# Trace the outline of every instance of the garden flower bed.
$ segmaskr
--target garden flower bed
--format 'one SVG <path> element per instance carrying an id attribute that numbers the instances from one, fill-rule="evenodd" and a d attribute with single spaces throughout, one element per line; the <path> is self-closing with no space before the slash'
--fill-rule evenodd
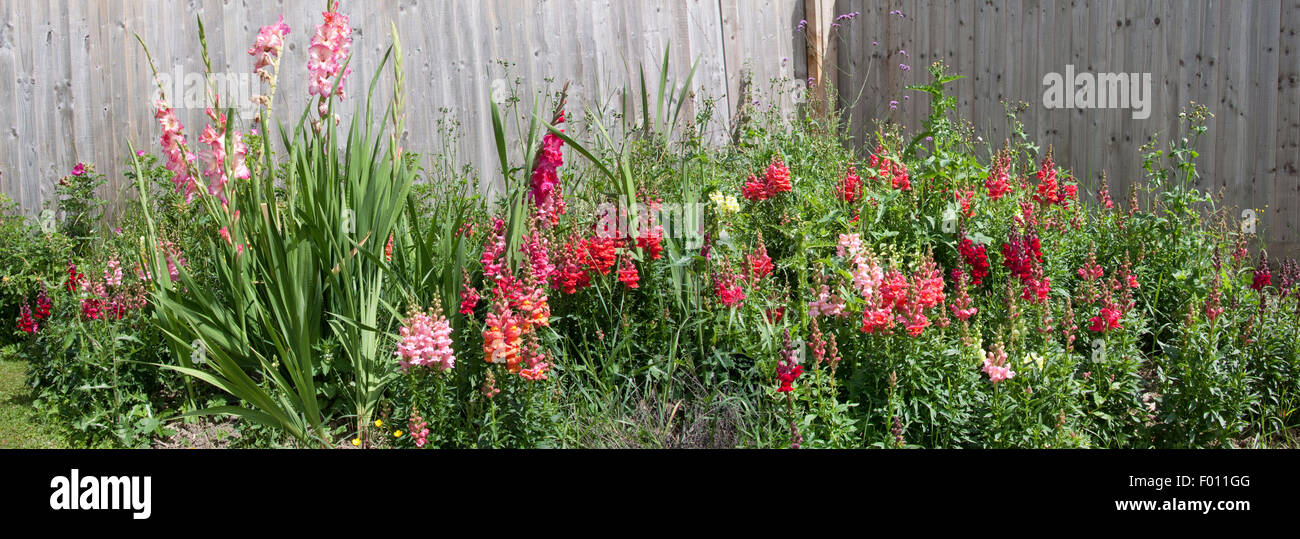
<path id="1" fill-rule="evenodd" d="M 122 211 L 106 217 L 94 165 L 78 163 L 58 185 L 59 223 L 44 229 L 7 207 L 0 228 L 5 284 L 0 310 L 14 323 L 9 352 L 26 360 L 34 404 L 79 445 L 174 446 L 186 435 L 219 424 L 221 443 L 242 447 L 778 447 L 812 448 L 1009 447 L 1225 447 L 1294 445 L 1300 357 L 1300 264 L 1277 260 L 1199 185 L 1196 148 L 1212 115 L 1200 104 L 1185 109 L 1181 131 L 1144 146 L 1144 179 L 1128 194 L 1080 185 L 1047 141 L 1031 141 L 1018 124 L 1011 139 L 985 143 L 958 116 L 946 86 L 955 79 L 940 62 L 930 66 L 930 116 L 917 130 L 883 123 L 869 141 L 850 140 L 834 113 L 791 120 L 756 113 L 724 147 L 706 144 L 700 134 L 708 119 L 676 116 L 691 84 L 637 97 L 647 110 L 637 119 L 567 109 L 566 91 L 491 106 L 499 170 L 424 165 L 434 158 L 399 146 L 406 92 L 398 39 L 373 73 L 351 73 L 348 16 L 330 10 L 310 36 L 310 85 L 305 105 L 277 81 L 280 53 L 293 32 L 282 20 L 262 28 L 249 52 L 265 89 L 258 119 L 244 124 L 212 94 L 205 126 L 181 125 L 161 84 L 156 141 L 135 141 L 129 160 L 135 198 Z M 504 177 L 505 191 L 482 197 L 476 187 L 483 176 Z M 295 123 L 275 122 L 272 107 L 303 107 Z M 381 76 L 395 80 L 393 95 L 372 94 Z"/>

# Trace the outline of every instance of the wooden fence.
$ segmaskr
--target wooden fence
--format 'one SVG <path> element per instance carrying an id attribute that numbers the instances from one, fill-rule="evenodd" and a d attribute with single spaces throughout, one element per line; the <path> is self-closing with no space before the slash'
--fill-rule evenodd
<path id="1" fill-rule="evenodd" d="M 716 134 L 719 139 L 741 93 L 741 72 L 749 71 L 755 80 L 793 80 L 804 65 L 791 30 L 802 15 L 802 3 L 795 0 L 685 0 L 666 2 L 607 0 L 345 0 L 341 8 L 354 28 L 353 56 L 343 109 L 351 111 L 392 40 L 390 23 L 396 25 L 404 51 L 408 99 L 406 147 L 419 152 L 438 147 L 438 121 L 446 119 L 460 123 L 459 156 L 483 171 L 485 189 L 500 181 L 491 134 L 489 98 L 495 88 L 514 89 L 529 103 L 536 90 L 557 89 L 570 80 L 570 110 L 577 113 L 598 100 L 607 106 L 616 89 L 627 87 L 644 62 L 652 92 L 657 91 L 657 74 L 666 46 L 671 52 L 670 70 L 683 80 L 696 58 L 700 63 L 694 81 L 697 99 L 718 98 Z M 292 126 L 306 102 L 305 50 L 325 7 L 325 1 L 201 0 L 0 0 L 0 137 L 0 188 L 31 212 L 53 196 L 55 182 L 79 161 L 91 162 L 108 175 L 107 198 L 121 199 L 128 138 L 138 147 L 156 152 L 159 135 L 151 102 L 156 86 L 136 33 L 145 41 L 159 70 L 175 81 L 204 74 L 195 15 L 203 19 L 214 72 L 239 84 L 248 80 L 258 90 L 249 48 L 261 25 L 273 24 L 281 14 L 290 26 L 277 93 L 277 118 Z M 193 139 L 206 121 L 200 104 L 177 112 Z M 375 93 L 386 98 L 391 91 L 391 77 L 386 72 Z M 788 111 L 794 98 L 786 94 L 777 104 Z M 176 106 L 182 97 L 169 95 Z"/>
<path id="2" fill-rule="evenodd" d="M 1300 0 L 1155 0 L 1003 0 L 957 1 L 939 0 L 877 1 L 838 0 L 835 14 L 862 13 L 831 36 L 838 65 L 837 81 L 845 105 L 852 109 L 855 133 L 869 136 L 872 122 L 887 118 L 915 128 L 924 118 L 929 101 L 918 92 L 902 92 L 903 85 L 924 82 L 928 64 L 940 59 L 965 78 L 953 84 L 962 117 L 968 118 L 987 141 L 1002 141 L 1008 134 L 1002 100 L 1024 101 L 1030 105 L 1023 116 L 1029 135 L 1037 144 L 1054 146 L 1057 163 L 1072 170 L 1093 194 L 1103 169 L 1117 200 L 1124 200 L 1132 182 L 1143 180 L 1141 145 L 1157 132 L 1163 149 L 1178 132 L 1178 114 L 1190 102 L 1205 104 L 1215 116 L 1199 146 L 1203 189 L 1221 192 L 1237 219 L 1245 209 L 1256 211 L 1258 232 L 1276 254 L 1300 255 L 1300 28 Z M 1050 73 L 1064 74 L 1069 66 L 1077 73 L 1151 73 L 1151 116 L 1137 120 L 1129 109 L 1046 108 L 1044 77 Z M 899 101 L 898 110 L 890 109 L 889 101 Z"/>
<path id="3" fill-rule="evenodd" d="M 926 81 L 926 65 L 940 58 L 964 78 L 953 85 L 961 112 L 987 141 L 1007 136 L 1002 100 L 1026 101 L 1025 126 L 1038 144 L 1055 146 L 1057 161 L 1083 179 L 1088 194 L 1104 169 L 1118 199 L 1142 176 L 1139 146 L 1157 132 L 1165 143 L 1177 130 L 1178 111 L 1192 101 L 1206 104 L 1216 116 L 1201 147 L 1203 186 L 1223 193 L 1227 204 L 1257 210 L 1260 235 L 1277 251 L 1300 255 L 1300 35 L 1300 0 L 1154 0 L 672 0 L 633 2 L 618 0 L 350 0 L 342 6 L 356 28 L 349 102 L 357 99 L 391 38 L 390 21 L 399 29 L 405 51 L 408 92 L 407 147 L 421 152 L 436 147 L 439 118 L 460 122 L 459 154 L 483 171 L 485 190 L 497 181 L 487 108 L 492 87 L 519 79 L 523 95 L 570 80 L 573 112 L 611 97 L 643 63 L 653 71 L 671 41 L 671 70 L 681 77 L 697 57 L 696 98 L 719 97 L 717 138 L 740 105 L 742 72 L 761 85 L 776 79 L 783 87 L 763 102 L 791 112 L 809 75 L 833 80 L 859 139 L 869 136 L 875 121 L 889 119 L 916 128 L 929 102 L 903 86 Z M 305 92 L 304 48 L 320 19 L 324 1 L 0 0 L 0 188 L 32 212 L 52 195 L 54 182 L 78 161 L 93 162 L 111 178 L 106 197 L 120 198 L 126 141 L 154 150 L 158 135 L 149 101 L 155 85 L 133 31 L 148 43 L 161 71 L 201 73 L 194 16 L 203 16 L 216 72 L 252 75 L 252 58 L 245 54 L 258 28 L 282 14 L 292 29 L 283 62 L 280 102 L 300 106 Z M 1150 73 L 1152 82 L 1150 117 L 1137 120 L 1129 109 L 1046 108 L 1044 76 L 1066 70 L 1091 73 Z M 190 132 L 204 125 L 201 109 L 180 111 Z M 286 122 L 301 111 L 277 110 Z M 495 60 L 513 63 L 508 75 Z"/>

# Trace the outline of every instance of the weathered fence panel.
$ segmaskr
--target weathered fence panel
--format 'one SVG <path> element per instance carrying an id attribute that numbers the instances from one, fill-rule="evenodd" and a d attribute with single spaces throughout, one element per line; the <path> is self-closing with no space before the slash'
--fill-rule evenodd
<path id="1" fill-rule="evenodd" d="M 459 121 L 458 154 L 482 171 L 485 191 L 501 181 L 491 137 L 489 98 L 494 87 L 513 88 L 529 103 L 537 90 L 556 90 L 568 80 L 572 115 L 597 102 L 613 107 L 615 90 L 630 86 L 644 63 L 651 92 L 657 91 L 658 70 L 665 48 L 671 46 L 670 70 L 682 79 L 697 58 L 696 99 L 718 98 L 718 120 L 710 135 L 720 141 L 737 100 L 742 69 L 752 71 L 754 80 L 795 80 L 795 70 L 803 68 L 792 29 L 803 13 L 799 0 L 684 0 L 668 2 L 628 2 L 621 0 L 353 0 L 341 5 L 354 28 L 353 56 L 343 109 L 348 112 L 365 94 L 365 88 L 392 39 L 390 23 L 396 25 L 404 50 L 408 99 L 405 147 L 422 152 L 436 147 L 439 119 Z M 159 70 L 174 79 L 203 74 L 195 16 L 204 21 L 214 72 L 258 87 L 248 50 L 260 26 L 274 23 L 280 14 L 291 27 L 282 61 L 275 116 L 290 126 L 297 121 L 306 93 L 306 47 L 325 7 L 325 1 L 197 0 L 108 0 L 92 1 L 0 0 L 0 130 L 0 188 L 33 212 L 53 195 L 53 184 L 78 161 L 94 162 L 109 178 L 106 197 L 121 199 L 128 138 L 139 148 L 156 150 L 159 133 L 152 115 L 153 78 L 135 32 L 147 43 Z M 206 121 L 201 106 L 177 110 L 193 139 Z M 376 89 L 377 102 L 391 93 L 391 77 L 385 76 Z M 791 110 L 794 97 L 782 96 L 781 105 Z"/>
<path id="2" fill-rule="evenodd" d="M 1092 194 L 1104 169 L 1118 198 L 1142 176 L 1139 146 L 1157 132 L 1164 143 L 1176 132 L 1179 110 L 1190 101 L 1206 104 L 1216 116 L 1201 147 L 1203 186 L 1223 193 L 1226 205 L 1258 209 L 1260 234 L 1277 251 L 1300 254 L 1300 0 L 1208 0 L 1204 1 L 1046 0 L 816 0 L 833 4 L 834 15 L 861 13 L 831 29 L 834 81 L 858 139 L 870 137 L 874 122 L 891 119 L 915 129 L 924 115 L 928 99 L 903 87 L 925 81 L 925 66 L 941 58 L 965 78 L 953 85 L 962 112 L 988 141 L 1007 137 L 1002 100 L 1026 101 L 1025 126 L 1039 143 L 1054 145 L 1058 163 L 1073 170 Z M 408 92 L 406 147 L 420 152 L 435 148 L 439 118 L 460 122 L 459 155 L 483 172 L 483 190 L 497 185 L 487 101 L 493 86 L 518 80 L 523 95 L 571 81 L 571 111 L 613 100 L 614 91 L 630 84 L 640 64 L 656 70 L 665 46 L 672 42 L 671 71 L 683 77 L 696 57 L 701 63 L 694 82 L 697 98 L 718 97 L 719 122 L 709 135 L 721 141 L 731 117 L 740 111 L 745 72 L 761 91 L 770 105 L 793 111 L 808 73 L 804 35 L 798 29 L 808 0 L 512 0 L 456 1 L 374 0 L 343 3 L 356 31 L 347 110 L 358 100 L 391 37 L 390 22 L 397 26 L 405 49 Z M 161 71 L 202 74 L 194 17 L 204 17 L 215 71 L 252 77 L 252 58 L 245 54 L 258 28 L 282 14 L 293 29 L 283 59 L 279 103 L 300 104 L 305 93 L 305 46 L 319 20 L 324 1 L 123 0 L 81 1 L 1 0 L 0 9 L 0 188 L 32 212 L 52 195 L 54 182 L 77 161 L 94 162 L 109 175 L 108 198 L 120 199 L 127 139 L 152 150 L 158 137 L 150 101 L 154 85 L 134 31 L 148 43 Z M 1045 108 L 1043 76 L 1063 72 L 1069 64 L 1078 72 L 1152 74 L 1151 115 L 1137 120 L 1128 109 Z M 190 132 L 202 129 L 202 110 L 179 111 Z M 276 115 L 288 123 L 301 111 L 282 106 Z M 507 75 L 496 59 L 513 64 Z M 387 78 L 376 91 L 387 96 Z"/>
<path id="3" fill-rule="evenodd" d="M 1022 116 L 1030 136 L 1055 148 L 1056 162 L 1073 170 L 1092 195 L 1104 170 L 1116 197 L 1124 199 L 1131 183 L 1143 180 L 1141 145 L 1158 134 L 1163 149 L 1178 132 L 1178 113 L 1192 101 L 1206 105 L 1216 115 L 1200 145 L 1202 187 L 1224 196 L 1225 205 L 1258 211 L 1258 233 L 1276 253 L 1300 254 L 1300 26 L 1300 0 L 1155 1 L 1095 0 L 981 0 L 976 2 L 923 0 L 838 0 L 836 14 L 862 13 L 840 29 L 838 84 L 842 103 L 852 111 L 854 134 L 869 137 L 875 121 L 890 119 L 914 128 L 923 121 L 929 102 L 925 95 L 904 91 L 904 85 L 924 82 L 928 64 L 940 59 L 965 78 L 953 84 L 961 112 L 986 140 L 1001 141 L 1008 135 L 1002 100 L 1028 102 L 1029 108 Z M 1044 75 L 1064 72 L 1069 64 L 1079 73 L 1151 73 L 1151 116 L 1136 120 L 1129 109 L 1045 108 Z"/>

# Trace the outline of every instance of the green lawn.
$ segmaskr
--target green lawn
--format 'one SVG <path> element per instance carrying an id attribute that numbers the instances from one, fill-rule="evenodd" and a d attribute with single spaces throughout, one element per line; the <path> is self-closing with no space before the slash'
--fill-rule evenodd
<path id="1" fill-rule="evenodd" d="M 26 362 L 11 359 L 12 355 L 6 350 L 0 350 L 0 449 L 17 448 L 61 448 L 70 447 L 68 442 L 57 429 L 45 423 L 35 410 L 29 404 L 31 398 L 29 388 L 23 384 Z"/>

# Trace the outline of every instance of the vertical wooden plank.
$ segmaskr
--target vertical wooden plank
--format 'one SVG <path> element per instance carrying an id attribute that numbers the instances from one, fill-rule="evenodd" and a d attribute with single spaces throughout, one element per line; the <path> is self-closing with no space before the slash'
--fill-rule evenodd
<path id="1" fill-rule="evenodd" d="M 1275 202 L 1279 210 L 1276 220 L 1274 231 L 1280 237 L 1286 238 L 1285 252 L 1291 256 L 1300 255 L 1300 199 L 1300 0 L 1285 0 L 1282 7 L 1278 34 L 1279 38 L 1278 51 L 1278 97 L 1276 105 L 1277 126 L 1274 141 L 1276 145 L 1274 190 Z M 1280 255 L 1283 251 L 1275 251 L 1273 255 Z"/>
<path id="2" fill-rule="evenodd" d="M 20 141 L 21 127 L 19 114 L 20 108 L 17 98 L 21 85 L 19 78 L 18 64 L 19 44 L 23 42 L 23 34 L 26 30 L 22 27 L 17 14 L 18 7 L 16 2 L 4 2 L 0 7 L 3 17 L 0 21 L 0 131 L 0 140 L 5 141 L 0 146 L 0 190 L 17 203 L 22 204 L 22 182 L 27 176 L 23 170 L 20 150 Z M 32 210 L 24 206 L 24 211 Z"/>
<path id="3" fill-rule="evenodd" d="M 1242 174 L 1249 174 L 1249 187 L 1255 207 L 1261 209 L 1259 234 L 1271 244 L 1286 239 L 1285 229 L 1275 225 L 1283 219 L 1283 209 L 1274 198 L 1276 173 L 1277 127 L 1277 105 L 1279 101 L 1279 33 L 1282 14 L 1280 2 L 1261 2 L 1251 5 L 1250 40 L 1241 62 L 1249 65 L 1248 78 L 1243 88 L 1249 129 L 1240 146 L 1243 157 Z M 1292 213 L 1298 208 L 1289 208 Z"/>
<path id="4" fill-rule="evenodd" d="M 1091 54 L 1089 49 L 1090 37 L 1095 30 L 1090 27 L 1092 6 L 1084 0 L 1079 0 L 1070 4 L 1068 23 L 1071 28 L 1069 44 L 1062 61 L 1056 63 L 1056 72 L 1064 75 L 1067 66 L 1072 66 L 1076 71 L 1085 69 Z M 1089 160 L 1088 149 L 1093 140 L 1093 133 L 1083 110 L 1075 108 L 1061 111 L 1069 127 L 1068 142 L 1071 156 L 1072 168 L 1076 174 L 1082 175 L 1095 179 L 1099 178 L 1102 168 Z M 1116 185 L 1112 182 L 1110 186 L 1114 197 L 1119 194 L 1114 191 Z"/>
<path id="5" fill-rule="evenodd" d="M 1215 113 L 1220 133 L 1215 147 L 1216 171 L 1220 187 L 1227 188 L 1231 186 L 1231 194 L 1237 195 L 1227 201 L 1230 206 L 1236 205 L 1242 208 L 1254 208 L 1254 201 L 1241 190 L 1244 143 L 1248 128 L 1245 118 L 1246 83 L 1248 84 L 1247 65 L 1245 53 L 1251 33 L 1248 27 L 1250 4 L 1234 2 L 1223 2 L 1220 17 L 1224 26 L 1221 32 L 1221 49 L 1219 61 L 1215 68 L 1220 74 L 1219 101 L 1210 107 Z"/>

